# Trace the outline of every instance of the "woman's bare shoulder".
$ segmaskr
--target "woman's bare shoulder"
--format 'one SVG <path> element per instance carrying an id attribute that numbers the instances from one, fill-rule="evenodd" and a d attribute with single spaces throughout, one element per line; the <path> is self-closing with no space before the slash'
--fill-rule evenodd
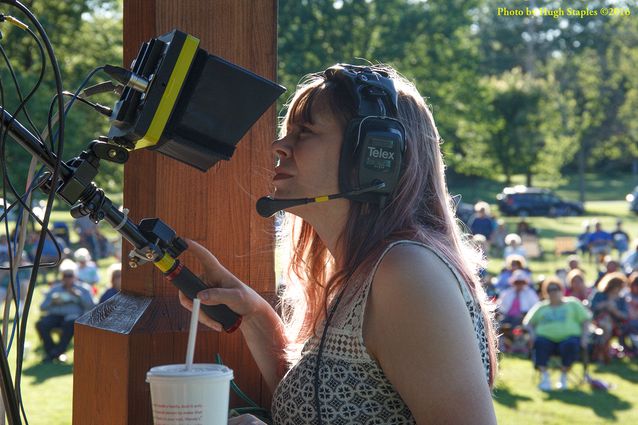
<path id="1" fill-rule="evenodd" d="M 411 285 L 437 285 L 437 282 L 446 285 L 451 282 L 456 282 L 456 277 L 446 262 L 431 248 L 422 245 L 411 243 L 403 243 L 395 246 L 390 249 L 381 261 L 375 275 L 375 284 L 383 285 L 383 282 L 398 282 Z"/>

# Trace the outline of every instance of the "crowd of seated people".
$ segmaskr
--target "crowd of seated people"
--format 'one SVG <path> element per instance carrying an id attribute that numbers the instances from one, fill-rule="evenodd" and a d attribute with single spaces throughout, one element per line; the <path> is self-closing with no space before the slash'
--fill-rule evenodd
<path id="1" fill-rule="evenodd" d="M 615 261 L 607 259 L 599 279 L 588 281 L 585 272 L 579 268 L 577 257 L 571 255 L 567 267 L 535 284 L 531 272 L 522 258 L 516 255 L 506 260 L 506 265 L 498 276 L 484 279 L 488 294 L 496 301 L 501 336 L 500 349 L 504 352 L 516 352 L 531 355 L 542 376 L 539 388 L 549 391 L 552 387 L 547 367 L 547 360 L 552 354 L 561 358 L 561 376 L 556 388 L 565 388 L 567 373 L 576 359 L 583 355 L 580 350 L 585 349 L 589 360 L 601 363 L 609 363 L 614 356 L 634 358 L 638 356 L 638 269 L 628 275 L 613 265 Z"/>
<path id="2" fill-rule="evenodd" d="M 36 281 L 36 291 L 42 292 L 43 300 L 40 306 L 41 314 L 36 326 L 44 351 L 43 362 L 66 361 L 66 353 L 73 336 L 74 323 L 77 318 L 95 306 L 98 300 L 104 302 L 120 291 L 121 283 L 120 247 L 116 243 L 100 238 L 100 233 L 94 229 L 84 233 L 84 237 L 90 235 L 95 238 L 82 237 L 78 234 L 78 242 L 72 241 L 68 233 L 54 230 L 46 236 L 41 256 L 39 277 Z M 0 235 L 0 305 L 7 308 L 4 301 L 10 295 L 19 300 L 17 304 L 21 315 L 23 310 L 32 268 L 37 251 L 40 232 L 28 232 L 26 242 L 20 257 L 16 257 L 17 238 L 14 230 L 12 235 Z M 116 261 L 108 270 L 109 287 L 104 290 L 97 289 L 101 278 L 97 264 L 94 259 L 110 258 L 109 262 Z M 20 259 L 21 268 L 13 276 L 8 265 L 17 263 L 16 258 Z M 91 252 L 99 253 L 97 258 Z"/>
<path id="3" fill-rule="evenodd" d="M 539 231 L 526 222 L 516 225 L 516 233 L 509 233 L 504 222 L 492 218 L 483 204 L 477 211 L 477 216 L 485 223 L 486 216 L 493 220 L 494 230 L 487 238 L 483 232 L 474 236 L 476 246 L 494 261 L 504 258 L 503 268 L 493 276 L 484 271 L 482 277 L 487 294 L 495 301 L 500 329 L 500 349 L 504 352 L 516 352 L 532 356 L 535 367 L 542 373 L 539 388 L 545 391 L 564 388 L 568 385 L 566 376 L 575 361 L 587 355 L 588 360 L 606 364 L 616 357 L 638 358 L 638 238 L 632 242 L 619 219 L 613 232 L 607 232 L 601 223 L 596 220 L 584 223 L 585 230 L 578 238 L 576 254 L 567 256 L 565 265 L 550 276 L 535 280 L 524 249 L 520 232 L 533 232 L 538 235 Z M 559 357 L 561 373 L 557 385 L 552 386 L 547 363 L 550 356 Z M 583 255 L 598 271 L 589 277 L 580 262 Z"/>

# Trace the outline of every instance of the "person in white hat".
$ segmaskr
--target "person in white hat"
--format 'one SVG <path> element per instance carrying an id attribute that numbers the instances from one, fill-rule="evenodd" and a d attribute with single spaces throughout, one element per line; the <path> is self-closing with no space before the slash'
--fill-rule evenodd
<path id="1" fill-rule="evenodd" d="M 44 345 L 45 355 L 44 362 L 49 362 L 55 359 L 66 361 L 65 353 L 74 333 L 74 324 L 75 320 L 94 306 L 90 287 L 77 279 L 77 266 L 71 259 L 64 259 L 60 266 L 60 281 L 52 285 L 40 307 L 43 314 L 36 324 L 37 331 Z M 62 332 L 59 340 L 56 344 L 52 337 L 52 330 L 60 328 Z"/>
<path id="2" fill-rule="evenodd" d="M 504 317 L 501 323 L 508 323 L 514 326 L 520 325 L 524 316 L 539 300 L 537 293 L 530 285 L 530 278 L 528 273 L 523 270 L 515 270 L 509 280 L 510 286 L 501 293 L 498 299 L 498 308 L 500 312 Z"/>
<path id="3" fill-rule="evenodd" d="M 97 265 L 91 260 L 91 256 L 87 248 L 80 248 L 74 252 L 74 258 L 77 263 L 77 275 L 78 279 L 92 286 L 94 295 L 96 293 L 96 289 L 95 285 L 99 282 L 99 275 Z"/>

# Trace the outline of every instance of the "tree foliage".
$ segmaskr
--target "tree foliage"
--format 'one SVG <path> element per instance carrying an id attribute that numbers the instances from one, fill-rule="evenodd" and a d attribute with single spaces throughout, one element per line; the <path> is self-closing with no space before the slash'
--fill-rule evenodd
<path id="1" fill-rule="evenodd" d="M 638 160 L 638 125 L 634 115 L 638 105 L 638 49 L 638 22 L 634 2 L 621 0 L 529 0 L 279 0 L 279 80 L 292 91 L 302 76 L 339 62 L 362 63 L 389 63 L 414 82 L 432 109 L 442 137 L 447 164 L 454 172 L 487 177 L 525 173 L 530 179 L 539 174 L 559 183 L 562 170 L 596 168 L 625 169 Z M 31 0 L 25 2 L 34 11 L 49 33 L 61 66 L 66 90 L 73 90 L 93 67 L 106 63 L 119 64 L 122 54 L 122 0 Z M 4 23 L 0 25 L 3 37 L 0 41 L 12 62 L 24 92 L 34 85 L 41 65 L 36 45 L 21 31 Z M 81 151 L 93 138 L 107 131 L 108 120 L 77 104 L 67 119 L 65 160 Z M 518 9 L 537 6 L 550 10 L 582 9 L 599 10 L 603 6 L 630 7 L 632 16 L 513 16 L 498 16 L 498 7 Z M 29 105 L 29 110 L 41 132 L 54 88 L 49 63 L 47 77 L 37 96 Z M 9 142 L 6 157 L 16 181 L 24 174 L 30 156 Z M 105 165 L 98 182 L 108 189 L 121 190 L 121 167 Z M 5 63 L 0 69 L 5 105 L 17 105 L 17 97 Z M 110 106 L 115 98 L 106 95 L 95 100 Z M 22 18 L 19 13 L 2 10 Z"/>
<path id="2" fill-rule="evenodd" d="M 530 1 L 502 0 L 447 1 L 441 0 L 339 0 L 335 1 L 281 0 L 279 18 L 279 70 L 282 83 L 292 88 L 303 74 L 321 70 L 336 62 L 356 62 L 358 58 L 391 64 L 413 80 L 432 108 L 444 141 L 443 147 L 449 166 L 456 172 L 489 177 L 526 173 L 529 179 L 540 174 L 559 183 L 562 170 L 576 165 L 579 157 L 585 157 L 587 167 L 602 166 L 625 167 L 637 158 L 635 111 L 638 103 L 636 79 L 638 28 L 635 16 L 606 16 L 600 13 L 602 7 L 631 8 L 632 3 L 619 0 Z M 550 11 L 563 10 L 563 16 L 498 16 L 498 7 L 513 9 L 540 7 Z M 598 10 L 595 15 L 579 17 L 566 15 L 567 8 L 574 10 Z"/>
<path id="3" fill-rule="evenodd" d="M 635 103 L 635 72 L 631 71 L 638 63 L 635 50 L 638 34 L 635 16 L 608 16 L 601 13 L 601 8 L 613 7 L 631 11 L 632 2 L 600 0 L 562 2 L 558 1 L 537 1 L 528 3 L 551 10 L 592 10 L 597 14 L 579 18 L 574 16 L 502 18 L 486 12 L 497 7 L 521 8 L 521 2 L 510 0 L 488 0 L 479 19 L 482 58 L 481 69 L 484 74 L 505 75 L 512 67 L 520 66 L 526 74 L 543 81 L 541 132 L 545 140 L 544 146 L 531 172 L 556 174 L 565 167 L 579 165 L 582 173 L 588 167 L 623 169 L 636 160 L 636 145 L 630 130 L 633 121 L 630 111 Z"/>
<path id="4" fill-rule="evenodd" d="M 51 41 L 60 67 L 65 90 L 74 91 L 92 69 L 103 64 L 121 64 L 122 50 L 122 6 L 120 0 L 77 0 L 67 1 L 33 0 L 23 2 L 34 13 L 45 29 Z M 5 22 L 0 28 L 3 34 L 1 43 L 7 54 L 25 96 L 37 81 L 42 64 L 38 48 L 32 38 L 25 32 Z M 67 117 L 64 141 L 64 160 L 79 154 L 90 141 L 107 132 L 109 120 L 83 105 L 75 103 Z M 52 67 L 47 57 L 45 78 L 33 99 L 28 104 L 28 110 L 36 128 L 28 128 L 34 133 L 41 133 L 46 127 L 49 106 L 55 91 Z M 31 157 L 25 150 L 9 138 L 7 142 L 5 159 L 9 168 L 9 176 L 17 188 L 24 189 L 26 173 Z M 2 103 L 12 113 L 19 103 L 15 86 L 12 81 L 7 64 L 3 62 L 0 68 L 0 78 L 2 82 L 4 98 Z M 110 190 L 120 190 L 122 183 L 120 167 L 103 162 L 102 171 L 97 178 L 99 184 Z M 27 18 L 16 9 L 5 7 L 2 11 L 30 24 Z M 113 96 L 103 95 L 91 99 L 107 105 L 113 104 Z M 98 74 L 88 85 L 107 79 L 104 74 Z M 17 118 L 26 125 L 28 119 L 21 113 Z"/>
<path id="5" fill-rule="evenodd" d="M 308 73 L 320 71 L 338 62 L 356 63 L 379 62 L 392 65 L 414 82 L 433 110 L 444 143 L 443 147 L 449 162 L 464 172 L 483 173 L 490 169 L 487 165 L 465 160 L 468 152 L 474 153 L 471 147 L 466 147 L 464 138 L 470 135 L 483 139 L 487 130 L 481 113 L 480 78 L 477 40 L 472 36 L 473 13 L 480 2 L 459 0 L 443 1 L 385 0 L 302 1 L 280 0 L 279 5 L 279 73 L 281 82 L 290 88 L 294 87 L 302 76 Z"/>

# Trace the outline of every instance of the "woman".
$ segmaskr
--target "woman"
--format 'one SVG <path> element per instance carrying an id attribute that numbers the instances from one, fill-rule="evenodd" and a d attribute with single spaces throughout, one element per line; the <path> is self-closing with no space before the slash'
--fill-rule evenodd
<path id="1" fill-rule="evenodd" d="M 589 306 L 589 298 L 591 294 L 591 288 L 586 285 L 585 280 L 585 276 L 583 272 L 579 269 L 576 268 L 569 271 L 566 276 L 566 281 L 567 287 L 565 291 L 565 295 L 573 297 L 579 299 L 585 306 Z"/>
<path id="2" fill-rule="evenodd" d="M 522 322 L 525 315 L 539 300 L 537 293 L 530 285 L 529 275 L 524 271 L 519 269 L 514 271 L 510 279 L 510 287 L 502 291 L 497 299 L 500 336 L 500 340 L 499 347 L 501 351 L 509 353 L 516 352 L 525 354 L 529 353 L 529 349 L 520 331 Z"/>
<path id="3" fill-rule="evenodd" d="M 627 286 L 628 281 L 626 276 L 621 272 L 612 272 L 603 276 L 598 285 L 598 290 L 591 300 L 591 307 L 595 324 L 603 331 L 599 341 L 594 348 L 593 359 L 601 362 L 608 363 L 610 359 L 609 346 L 613 335 L 622 336 L 628 316 L 628 307 L 625 299 L 621 294 L 622 290 Z"/>
<path id="4" fill-rule="evenodd" d="M 394 114 L 405 129 L 405 146 L 401 176 L 383 204 L 358 198 L 306 204 L 287 209 L 296 217 L 288 222 L 292 243 L 288 281 L 283 286 L 283 321 L 266 301 L 225 269 L 212 254 L 192 241 L 189 249 L 203 262 L 207 284 L 217 287 L 199 292 L 203 304 L 225 304 L 243 317 L 241 331 L 268 385 L 274 391 L 272 413 L 275 424 L 332 423 L 496 423 L 490 392 L 496 370 L 494 329 L 476 273 L 477 265 L 467 244 L 461 240 L 444 180 L 438 133 L 428 108 L 414 87 L 390 68 L 342 66 L 311 76 L 296 92 L 283 123 L 282 136 L 271 148 L 278 161 L 273 180 L 276 199 L 304 198 L 344 191 L 340 179 L 350 182 L 355 164 L 340 173 L 338 165 L 350 160 L 349 137 L 344 131 L 352 119 L 361 118 L 361 98 L 383 90 L 375 103 Z M 230 423 L 259 423 L 253 418 L 242 417 Z M 220 325 L 204 316 L 202 321 L 218 331 Z M 188 308 L 193 304 L 180 293 L 182 304 Z M 376 81 L 374 88 L 364 82 Z"/>
<path id="5" fill-rule="evenodd" d="M 550 356 L 557 353 L 561 359 L 561 377 L 557 389 L 567 389 L 567 373 L 578 357 L 580 347 L 585 348 L 588 343 L 588 328 L 591 314 L 576 298 L 563 296 L 563 285 L 557 277 L 548 277 L 542 284 L 541 289 L 543 300 L 536 304 L 526 315 L 523 322 L 530 335 L 530 341 L 533 345 L 535 366 L 539 369 L 542 375 L 539 387 L 542 391 L 550 391 L 552 386 L 547 366 Z"/>
<path id="6" fill-rule="evenodd" d="M 498 299 L 498 308 L 503 318 L 501 324 L 507 324 L 513 327 L 520 325 L 525 315 L 539 300 L 539 298 L 535 290 L 530 286 L 531 282 L 527 273 L 522 270 L 515 270 L 509 280 L 510 286 L 501 293 Z"/>
<path id="7" fill-rule="evenodd" d="M 514 233 L 509 233 L 505 238 L 504 258 L 508 259 L 507 258 L 513 255 L 520 256 L 524 258 L 526 257 L 526 252 L 524 247 L 522 244 L 522 239 L 518 234 Z"/>
<path id="8" fill-rule="evenodd" d="M 638 272 L 634 272 L 628 277 L 629 285 L 629 293 L 625 296 L 628 312 L 628 318 L 626 330 L 626 336 L 628 336 L 631 342 L 631 347 L 628 348 L 633 356 L 638 355 L 638 343 L 637 345 L 638 337 Z"/>

